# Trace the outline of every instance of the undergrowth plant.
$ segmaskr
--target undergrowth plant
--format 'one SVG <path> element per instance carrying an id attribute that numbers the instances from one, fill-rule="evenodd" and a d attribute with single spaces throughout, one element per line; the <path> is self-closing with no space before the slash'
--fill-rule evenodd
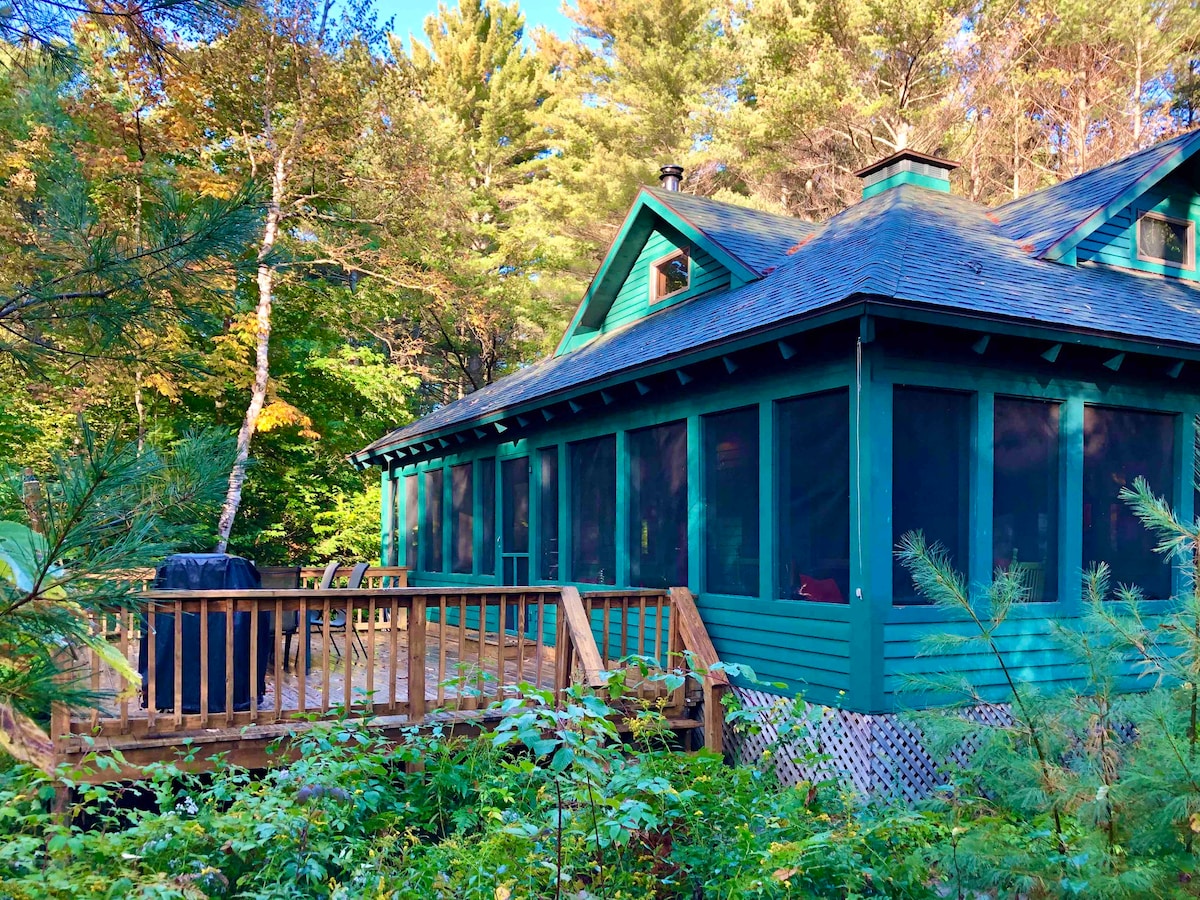
<path id="1" fill-rule="evenodd" d="M 1181 589 L 1171 601 L 1147 601 L 1135 585 L 1112 585 L 1109 567 L 1100 563 L 1083 572 L 1081 616 L 1050 623 L 1050 637 L 1070 662 L 1062 665 L 1067 687 L 1042 692 L 1021 676 L 1022 609 L 1030 594 L 1017 566 L 997 570 L 989 584 L 971 589 L 953 567 L 944 549 L 915 532 L 904 537 L 897 552 L 919 591 L 961 626 L 926 638 L 922 653 L 948 656 L 969 652 L 986 654 L 997 677 L 982 683 L 960 673 L 909 679 L 908 687 L 947 700 L 945 706 L 914 715 L 947 779 L 926 807 L 948 827 L 947 841 L 936 844 L 931 855 L 957 897 L 1014 892 L 1027 897 L 1145 897 L 1194 896 L 1200 816 L 1200 701 L 1200 596 L 1196 593 L 1200 525 L 1183 523 L 1141 477 L 1121 496 L 1158 539 L 1157 551 L 1179 568 Z"/>
<path id="2" fill-rule="evenodd" d="M 680 753 L 665 736 L 653 703 L 627 705 L 627 678 L 635 666 L 611 674 L 603 690 L 575 687 L 560 696 L 525 685 L 511 687 L 492 711 L 508 713 L 491 731 L 473 737 L 453 736 L 437 726 L 407 729 L 391 742 L 364 721 L 314 722 L 276 747 L 276 767 L 254 774 L 219 759 L 209 776 L 186 773 L 200 748 L 186 745 L 178 763 L 147 767 L 142 786 L 75 783 L 74 818 L 53 817 L 49 803 L 61 781 L 19 766 L 0 773 L 0 896 L 26 900 L 116 897 L 193 898 L 240 897 L 419 898 L 423 900 L 488 900 L 526 898 L 689 900 L 700 898 L 876 897 L 929 898 L 937 896 L 925 859 L 939 828 L 925 813 L 854 805 L 832 787 L 784 786 L 762 767 L 731 765 L 710 752 Z M 628 716 L 647 722 L 644 737 L 622 741 L 615 725 Z M 121 761 L 94 756 L 92 780 Z M 670 687 L 680 673 L 650 672 Z"/>

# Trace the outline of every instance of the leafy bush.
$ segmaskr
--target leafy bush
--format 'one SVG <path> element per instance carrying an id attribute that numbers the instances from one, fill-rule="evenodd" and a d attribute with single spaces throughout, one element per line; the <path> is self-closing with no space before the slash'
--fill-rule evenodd
<path id="1" fill-rule="evenodd" d="M 573 689 L 561 706 L 547 693 L 526 687 L 523 707 L 515 697 L 496 731 L 471 739 L 412 728 L 391 744 L 365 724 L 346 721 L 314 725 L 278 748 L 281 765 L 257 775 L 220 761 L 214 774 L 196 777 L 182 770 L 195 748 L 186 748 L 180 764 L 149 766 L 142 789 L 120 784 L 78 785 L 72 825 L 56 819 L 49 812 L 56 782 L 23 766 L 0 774 L 0 895 L 20 899 L 122 897 L 188 898 L 211 897 L 451 898 L 590 897 L 622 898 L 935 897 L 923 859 L 939 828 L 930 817 L 910 811 L 862 808 L 830 784 L 783 787 L 766 770 L 728 765 L 713 753 L 680 754 L 654 736 L 639 748 L 613 740 L 613 709 L 587 689 Z"/>

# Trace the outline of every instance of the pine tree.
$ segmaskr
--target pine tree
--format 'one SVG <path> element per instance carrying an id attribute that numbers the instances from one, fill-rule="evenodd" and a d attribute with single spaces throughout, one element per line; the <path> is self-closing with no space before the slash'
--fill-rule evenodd
<path id="1" fill-rule="evenodd" d="M 449 223 L 455 242 L 429 257 L 429 263 L 446 277 L 445 290 L 431 294 L 424 303 L 408 307 L 398 320 L 424 337 L 408 347 L 416 362 L 424 366 L 429 387 L 444 400 L 490 383 L 515 363 L 542 349 L 557 324 L 554 311 L 545 307 L 546 288 L 530 279 L 534 253 L 512 233 L 517 188 L 527 180 L 526 166 L 545 152 L 544 133 L 535 118 L 549 90 L 549 72 L 542 57 L 528 50 L 523 41 L 525 22 L 517 7 L 490 0 L 470 0 L 451 10 L 443 6 L 425 21 L 426 44 L 414 39 L 412 57 L 415 86 L 428 112 L 450 123 L 450 151 L 445 160 L 458 187 L 455 222 Z"/>
<path id="2" fill-rule="evenodd" d="M 53 766 L 53 746 L 44 731 L 53 703 L 81 710 L 104 702 L 90 685 L 90 671 L 72 653 L 93 651 L 132 685 L 138 678 L 121 652 L 95 626 L 102 618 L 133 609 L 135 585 L 128 578 L 129 571 L 155 565 L 166 554 L 185 547 L 205 546 L 212 537 L 206 525 L 218 505 L 222 478 L 233 454 L 228 436 L 218 431 L 192 434 L 167 447 L 143 449 L 116 436 L 103 438 L 81 424 L 77 453 L 55 454 L 46 470 L 24 476 L 13 472 L 0 486 L 0 746 L 15 756 L 48 769 Z M 37 475 L 36 490 L 28 489 Z"/>
<path id="3" fill-rule="evenodd" d="M 774 200 L 802 217 L 820 221 L 858 199 L 862 187 L 850 173 L 897 150 L 944 151 L 948 126 L 964 112 L 955 102 L 959 80 L 954 65 L 954 40 L 963 33 L 969 5 L 957 0 L 819 0 L 813 4 L 791 0 L 771 0 L 739 6 L 740 25 L 731 35 L 732 52 L 739 70 L 738 99 L 719 143 L 727 164 L 753 194 Z"/>
<path id="4" fill-rule="evenodd" d="M 687 189 L 719 176 L 719 170 L 707 166 L 712 127 L 708 106 L 724 104 L 733 78 L 718 50 L 722 35 L 729 26 L 727 6 L 695 0 L 583 0 L 570 14 L 579 28 L 569 41 L 541 32 L 536 41 L 555 73 L 552 97 L 541 107 L 537 121 L 545 131 L 548 153 L 529 164 L 530 182 L 516 194 L 526 205 L 519 228 L 523 239 L 537 248 L 545 267 L 572 275 L 579 286 L 590 277 L 639 187 L 657 184 L 658 167 L 670 163 L 683 164 L 689 172 Z"/>

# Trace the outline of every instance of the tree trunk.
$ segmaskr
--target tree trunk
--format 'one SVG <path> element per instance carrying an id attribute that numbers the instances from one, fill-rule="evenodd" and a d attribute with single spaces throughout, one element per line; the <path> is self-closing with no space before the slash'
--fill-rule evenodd
<path id="1" fill-rule="evenodd" d="M 144 451 L 146 432 L 146 421 L 142 390 L 142 372 L 139 368 L 135 374 L 135 380 L 134 403 L 138 421 L 137 440 L 137 454 L 140 458 Z"/>
<path id="2" fill-rule="evenodd" d="M 1144 75 L 1144 51 L 1141 30 L 1141 23 L 1139 20 L 1135 49 L 1135 60 L 1134 83 L 1131 98 L 1131 126 L 1133 145 L 1134 150 L 1140 149 L 1142 126 L 1142 87 Z"/>
<path id="3" fill-rule="evenodd" d="M 1014 93 L 1013 123 L 1012 198 L 1017 200 L 1021 195 L 1020 173 L 1021 153 L 1021 134 L 1020 129 L 1022 112 L 1020 93 Z"/>
<path id="4" fill-rule="evenodd" d="M 236 457 L 230 474 L 227 493 L 219 519 L 216 552 L 225 553 L 234 521 L 240 505 L 252 438 L 266 398 L 269 379 L 269 344 L 273 295 L 274 270 L 267 259 L 276 242 L 282 213 L 282 204 L 287 175 L 287 154 L 281 152 L 276 160 L 272 177 L 272 191 L 258 257 L 257 283 L 259 294 L 257 307 L 256 354 L 255 376 L 250 399 L 238 436 Z"/>

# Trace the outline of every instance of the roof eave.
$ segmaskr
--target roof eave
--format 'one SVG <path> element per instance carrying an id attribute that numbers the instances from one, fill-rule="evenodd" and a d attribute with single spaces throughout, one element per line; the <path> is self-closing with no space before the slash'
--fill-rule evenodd
<path id="1" fill-rule="evenodd" d="M 360 468 L 378 463 L 378 459 L 412 445 L 444 439 L 456 433 L 471 429 L 492 426 L 497 422 L 619 385 L 629 383 L 652 374 L 695 363 L 752 345 L 782 338 L 801 330 L 809 330 L 863 314 L 862 303 L 857 294 L 807 314 L 746 332 L 627 368 L 611 375 L 574 385 L 569 389 L 546 394 L 534 400 L 504 408 L 443 427 L 412 435 L 401 441 L 382 444 L 373 450 L 364 449 L 348 457 Z"/>
<path id="2" fill-rule="evenodd" d="M 865 300 L 866 313 L 882 318 L 959 326 L 982 332 L 1048 340 L 1056 343 L 1084 345 L 1177 360 L 1200 361 L 1200 345 L 1130 335 L 1116 332 L 1050 323 L 1018 316 L 1000 316 L 915 302 L 910 300 L 873 295 Z"/>

